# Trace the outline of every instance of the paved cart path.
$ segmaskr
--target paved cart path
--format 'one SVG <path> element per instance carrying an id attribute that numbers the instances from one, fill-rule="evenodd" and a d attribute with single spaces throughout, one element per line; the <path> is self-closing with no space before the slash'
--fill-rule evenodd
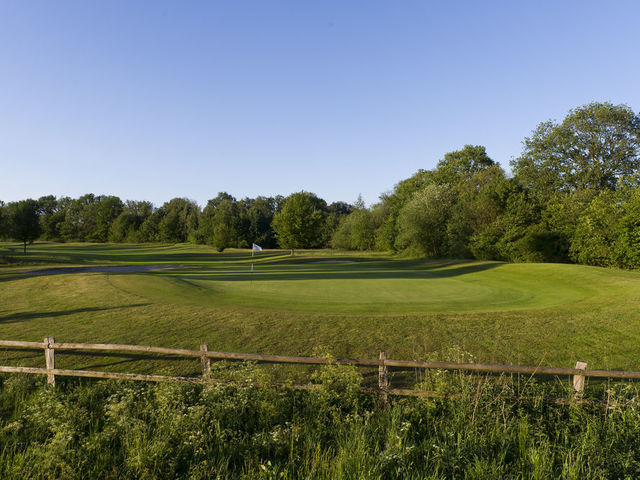
<path id="1" fill-rule="evenodd" d="M 191 268 L 197 268 L 197 266 L 189 265 L 161 265 L 137 265 L 115 266 L 98 266 L 76 267 L 62 267 L 34 270 L 26 272 L 25 273 L 33 275 L 52 275 L 61 274 L 84 273 L 104 272 L 113 273 L 137 273 L 160 270 L 180 269 Z"/>

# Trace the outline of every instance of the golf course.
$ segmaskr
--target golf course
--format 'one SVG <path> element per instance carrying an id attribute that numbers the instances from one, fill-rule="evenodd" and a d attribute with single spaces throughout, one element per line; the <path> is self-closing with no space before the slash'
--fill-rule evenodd
<path id="1" fill-rule="evenodd" d="M 443 359 L 453 347 L 469 353 L 479 362 L 571 366 L 577 359 L 587 361 L 591 368 L 639 370 L 640 364 L 639 333 L 640 272 L 566 264 L 516 264 L 496 262 L 418 259 L 377 253 L 362 254 L 325 250 L 301 251 L 270 250 L 251 255 L 251 250 L 229 249 L 220 254 L 210 247 L 187 244 L 163 245 L 34 243 L 24 257 L 17 243 L 1 243 L 0 254 L 6 261 L 0 268 L 0 339 L 39 341 L 50 335 L 63 342 L 119 343 L 192 348 L 206 342 L 211 350 L 298 355 L 310 355 L 319 348 L 336 356 L 374 357 L 383 348 L 392 359 Z M 63 365 L 89 368 L 103 363 L 83 357 L 65 359 Z M 40 353 L 19 363 L 42 364 Z M 112 365 L 112 369 L 128 369 L 126 362 Z"/>

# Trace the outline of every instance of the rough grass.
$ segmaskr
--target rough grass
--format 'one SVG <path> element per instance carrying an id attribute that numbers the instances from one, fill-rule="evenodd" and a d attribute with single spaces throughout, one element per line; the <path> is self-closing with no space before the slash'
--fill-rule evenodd
<path id="1" fill-rule="evenodd" d="M 594 368 L 640 369 L 640 317 L 637 312 L 640 296 L 640 273 L 564 264 L 510 264 L 491 262 L 438 261 L 324 251 L 297 253 L 293 258 L 280 251 L 265 252 L 252 259 L 248 251 L 234 250 L 220 254 L 205 246 L 185 245 L 34 244 L 24 259 L 17 244 L 0 244 L 0 257 L 6 262 L 0 269 L 0 339 L 40 340 L 50 334 L 60 341 L 131 343 L 196 348 L 202 342 L 217 350 L 310 355 L 318 345 L 326 346 L 335 356 L 376 356 L 379 349 L 386 349 L 390 358 L 417 359 L 435 358 L 453 344 L 475 355 L 478 361 L 571 366 L 580 358 Z M 38 276 L 26 272 L 56 265 L 133 265 L 138 264 L 172 264 L 198 267 L 136 274 L 90 273 Z M 152 367 L 118 357 L 64 355 L 58 360 L 59 366 L 90 367 L 145 371 Z M 41 352 L 23 353 L 20 364 L 42 364 Z M 195 362 L 178 362 L 166 368 L 197 369 Z M 339 258 L 349 263 L 321 263 Z"/>
<path id="2" fill-rule="evenodd" d="M 269 388 L 269 377 L 251 364 L 232 367 L 216 364 L 216 376 L 248 380 L 243 386 L 212 384 L 201 386 L 72 380 L 61 381 L 54 390 L 42 387 L 42 379 L 0 375 L 0 479 L 212 479 L 470 479 L 630 479 L 639 477 L 640 417 L 637 385 L 619 383 L 614 386 L 587 389 L 590 399 L 602 401 L 561 405 L 544 401 L 550 396 L 570 396 L 566 385 L 555 383 L 539 385 L 533 380 L 514 382 L 512 378 L 451 374 L 433 370 L 424 379 L 425 387 L 439 392 L 459 392 L 459 397 L 446 399 L 392 398 L 389 408 L 381 408 L 373 396 L 360 393 L 358 387 L 363 380 L 353 368 L 331 365 L 318 368 L 314 376 L 318 389 L 306 392 Z"/>

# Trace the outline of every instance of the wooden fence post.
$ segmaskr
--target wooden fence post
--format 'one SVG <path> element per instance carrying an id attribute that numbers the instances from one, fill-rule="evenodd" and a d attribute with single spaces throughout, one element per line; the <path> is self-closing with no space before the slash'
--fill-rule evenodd
<path id="1" fill-rule="evenodd" d="M 575 397 L 579 398 L 583 395 L 584 389 L 585 380 L 585 376 L 581 375 L 574 375 L 573 380 L 573 385 Z M 587 363 L 582 361 L 577 361 L 575 368 L 581 370 L 586 370 Z"/>
<path id="2" fill-rule="evenodd" d="M 385 363 L 386 359 L 386 351 L 380 351 L 379 358 L 379 382 L 380 398 L 383 405 L 387 405 L 388 401 L 388 372 L 387 367 Z"/>
<path id="3" fill-rule="evenodd" d="M 45 357 L 46 369 L 49 370 L 55 369 L 54 344 L 54 337 L 44 337 L 45 351 Z M 55 387 L 55 374 L 47 374 L 47 383 L 53 387 Z"/>
<path id="4" fill-rule="evenodd" d="M 211 359 L 204 354 L 201 357 L 201 362 L 203 373 L 203 377 L 209 377 L 211 373 Z M 200 351 L 205 353 L 208 352 L 208 344 L 201 344 L 200 347 Z"/>

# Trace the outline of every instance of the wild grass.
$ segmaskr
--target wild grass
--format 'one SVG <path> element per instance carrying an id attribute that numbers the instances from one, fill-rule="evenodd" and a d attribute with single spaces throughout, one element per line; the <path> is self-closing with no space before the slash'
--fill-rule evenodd
<path id="1" fill-rule="evenodd" d="M 18 375 L 0 377 L 0 479 L 82 479 L 86 478 L 193 479 L 448 479 L 455 478 L 478 479 L 602 479 L 639 478 L 640 462 L 637 452 L 640 447 L 640 410 L 638 386 L 631 384 L 599 385 L 587 388 L 589 403 L 557 404 L 547 401 L 550 396 L 567 396 L 567 385 L 556 382 L 539 384 L 529 378 L 519 383 L 510 377 L 491 377 L 433 372 L 423 380 L 429 387 L 441 392 L 456 391 L 461 396 L 444 399 L 396 398 L 384 409 L 375 397 L 358 390 L 363 378 L 350 367 L 324 366 L 315 373 L 318 390 L 304 391 L 270 388 L 267 374 L 250 363 L 232 368 L 218 363 L 214 376 L 249 380 L 247 384 L 234 386 L 215 384 L 199 386 L 76 380 L 60 381 L 54 391 L 43 386 L 42 381 Z"/>

